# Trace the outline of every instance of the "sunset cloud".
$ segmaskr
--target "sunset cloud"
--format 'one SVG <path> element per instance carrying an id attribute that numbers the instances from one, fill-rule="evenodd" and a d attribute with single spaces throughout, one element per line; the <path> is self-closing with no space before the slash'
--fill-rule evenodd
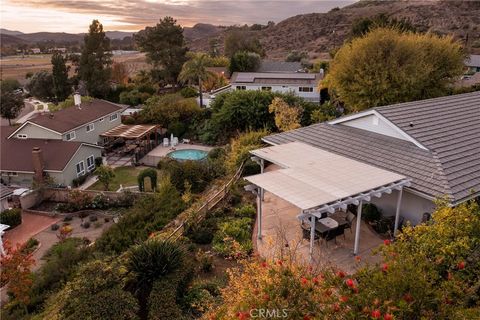
<path id="1" fill-rule="evenodd" d="M 191 26 L 199 22 L 220 25 L 265 23 L 271 20 L 277 22 L 288 17 L 298 14 L 316 12 L 325 12 L 335 7 L 341 7 L 354 2 L 350 0 L 338 1 L 318 1 L 305 0 L 293 1 L 289 0 L 279 1 L 246 0 L 228 1 L 193 0 L 103 0 L 99 1 L 86 0 L 2 0 L 2 28 L 14 29 L 26 32 L 47 31 L 84 32 L 92 19 L 98 19 L 103 23 L 106 30 L 114 30 L 135 31 L 154 24 L 161 18 L 168 15 L 177 19 L 179 23 L 185 26 Z"/>

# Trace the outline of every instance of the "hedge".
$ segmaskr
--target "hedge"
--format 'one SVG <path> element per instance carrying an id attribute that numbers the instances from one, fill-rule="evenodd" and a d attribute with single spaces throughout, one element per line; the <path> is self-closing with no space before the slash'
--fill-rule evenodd
<path id="1" fill-rule="evenodd" d="M 21 209 L 17 208 L 13 209 L 9 209 L 4 211 L 0 213 L 0 223 L 8 225 L 12 228 L 13 228 L 21 224 L 22 222 Z"/>

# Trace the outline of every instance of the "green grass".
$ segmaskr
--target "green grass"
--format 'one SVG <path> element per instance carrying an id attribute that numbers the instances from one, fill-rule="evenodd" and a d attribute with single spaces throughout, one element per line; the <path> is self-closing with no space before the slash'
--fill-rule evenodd
<path id="1" fill-rule="evenodd" d="M 117 191 L 120 187 L 121 184 L 123 187 L 132 186 L 136 186 L 138 185 L 137 181 L 137 177 L 140 172 L 147 167 L 119 167 L 114 169 L 115 176 L 111 183 L 109 187 L 109 191 Z M 98 181 L 88 188 L 90 190 L 104 190 L 104 186 Z M 151 191 L 150 180 L 146 178 L 145 185 L 145 191 Z M 161 171 L 157 170 L 159 179 L 161 175 Z"/>

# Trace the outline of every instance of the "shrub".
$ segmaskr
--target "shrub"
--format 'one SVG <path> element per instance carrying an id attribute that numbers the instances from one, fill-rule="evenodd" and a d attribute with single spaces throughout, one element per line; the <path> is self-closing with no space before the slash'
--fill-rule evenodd
<path id="1" fill-rule="evenodd" d="M 52 224 L 51 226 L 51 230 L 54 231 L 58 230 L 60 227 L 58 224 Z"/>
<path id="2" fill-rule="evenodd" d="M 0 213 L 0 223 L 2 224 L 9 225 L 11 229 L 21 224 L 22 222 L 21 209 L 17 208 L 13 208 L 15 209 L 7 209 Z"/>
<path id="3" fill-rule="evenodd" d="M 372 222 L 380 220 L 382 216 L 382 214 L 375 204 L 371 203 L 367 203 L 363 205 L 362 210 L 362 215 L 366 222 Z"/>
<path id="4" fill-rule="evenodd" d="M 179 193 L 165 177 L 159 184 L 158 192 L 153 194 L 144 195 L 136 201 L 134 206 L 121 216 L 120 220 L 103 233 L 101 237 L 96 241 L 95 245 L 100 251 L 108 253 L 120 253 L 136 242 L 145 241 L 150 233 L 161 229 L 184 209 L 184 204 Z"/>
<path id="5" fill-rule="evenodd" d="M 72 184 L 74 188 L 81 186 L 86 180 L 88 176 L 89 175 L 85 174 L 81 176 L 79 176 L 79 177 L 72 180 Z"/>
<path id="6" fill-rule="evenodd" d="M 200 251 L 197 252 L 196 258 L 199 263 L 200 267 L 200 270 L 207 273 L 212 271 L 213 267 L 213 255 L 209 252 L 204 252 L 200 250 Z"/>
<path id="7" fill-rule="evenodd" d="M 22 249 L 24 252 L 29 253 L 33 252 L 38 246 L 39 245 L 39 241 L 37 239 L 33 238 L 29 238 L 25 244 L 24 245 Z"/>
<path id="8" fill-rule="evenodd" d="M 250 253 L 253 248 L 251 237 L 252 226 L 253 220 L 250 218 L 239 218 L 220 223 L 218 230 L 215 234 L 213 240 L 213 249 L 217 252 L 228 257 L 237 257 L 244 256 Z"/>
<path id="9" fill-rule="evenodd" d="M 228 155 L 227 160 L 227 167 L 231 172 L 235 172 L 240 165 L 245 161 L 251 157 L 250 151 L 256 149 L 261 148 L 263 145 L 262 138 L 268 134 L 268 131 L 264 130 L 258 131 L 250 131 L 242 134 L 238 136 L 238 138 L 232 140 L 231 145 L 231 150 Z"/>
<path id="10" fill-rule="evenodd" d="M 147 177 L 150 179 L 152 190 L 155 191 L 157 187 L 157 175 L 158 175 L 156 170 L 152 168 L 146 168 L 140 172 L 137 178 L 138 185 L 139 189 L 142 193 L 145 189 L 144 182 Z"/>
<path id="11" fill-rule="evenodd" d="M 234 213 L 236 217 L 242 218 L 246 217 L 247 218 L 252 218 L 252 219 L 256 217 L 256 209 L 251 205 L 245 205 L 239 208 L 235 208 Z"/>
<path id="12" fill-rule="evenodd" d="M 73 220 L 73 216 L 70 214 L 67 215 L 63 218 L 63 222 L 68 222 Z M 58 205 L 62 205 L 60 204 L 58 204 L 57 207 L 58 209 Z"/>
<path id="13" fill-rule="evenodd" d="M 95 165 L 95 167 L 98 167 L 103 164 L 103 158 L 101 157 L 97 157 L 94 159 Z"/>
<path id="14" fill-rule="evenodd" d="M 211 306 L 220 304 L 221 300 L 219 284 L 217 281 L 204 281 L 193 284 L 189 289 L 184 298 L 184 303 L 188 306 L 194 317 L 199 317 Z"/>
<path id="15" fill-rule="evenodd" d="M 86 221 L 82 223 L 81 226 L 86 229 L 90 228 L 90 222 Z"/>
<path id="16" fill-rule="evenodd" d="M 217 219 L 211 218 L 203 220 L 200 224 L 193 225 L 186 229 L 185 234 L 190 240 L 197 244 L 209 244 L 213 241 L 213 236 L 217 229 Z"/>
<path id="17" fill-rule="evenodd" d="M 203 161 L 178 161 L 167 158 L 161 160 L 158 164 L 158 168 L 165 171 L 169 175 L 174 186 L 181 192 L 185 192 L 185 181 L 191 186 L 191 191 L 195 193 L 202 192 L 213 178 L 213 172 L 209 170 L 207 163 Z"/>
<path id="18" fill-rule="evenodd" d="M 105 224 L 106 223 L 110 222 L 110 218 L 109 217 L 105 217 L 104 220 Z"/>
<path id="19" fill-rule="evenodd" d="M 115 203 L 109 198 L 103 194 L 98 194 L 94 196 L 91 202 L 90 207 L 94 209 L 106 209 L 113 206 Z"/>
<path id="20" fill-rule="evenodd" d="M 89 221 L 92 222 L 94 222 L 98 220 L 97 216 L 95 215 L 90 215 L 89 217 Z"/>
<path id="21" fill-rule="evenodd" d="M 180 90 L 180 93 L 183 98 L 189 98 L 196 97 L 199 95 L 197 90 L 195 88 L 191 87 L 185 87 Z"/>
<path id="22" fill-rule="evenodd" d="M 73 280 L 67 283 L 60 296 L 59 307 L 60 319 L 90 319 L 94 320 L 109 319 L 138 319 L 137 314 L 139 308 L 136 300 L 132 294 L 127 291 L 123 290 L 123 276 L 120 271 L 121 267 L 118 263 L 114 262 L 101 261 L 95 260 L 81 267 Z"/>

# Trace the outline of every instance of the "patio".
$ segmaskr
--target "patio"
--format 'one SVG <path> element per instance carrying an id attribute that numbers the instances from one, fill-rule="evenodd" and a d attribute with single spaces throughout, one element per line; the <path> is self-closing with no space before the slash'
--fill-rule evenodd
<path id="1" fill-rule="evenodd" d="M 410 181 L 401 175 L 382 169 L 299 142 L 292 142 L 251 151 L 252 160 L 260 164 L 261 174 L 245 177 L 251 184 L 244 188 L 257 196 L 257 247 L 260 254 L 269 258 L 276 257 L 286 251 L 293 251 L 300 259 L 319 264 L 334 264 L 346 271 L 352 272 L 359 261 L 368 262 L 376 262 L 377 257 L 372 256 L 371 250 L 383 242 L 362 220 L 362 204 L 370 202 L 375 197 L 381 197 L 398 189 L 398 194 L 393 233 L 398 231 L 403 187 L 410 185 Z"/>
<path id="2" fill-rule="evenodd" d="M 265 192 L 263 204 L 262 239 L 255 238 L 258 252 L 262 257 L 269 258 L 277 257 L 281 255 L 281 251 L 285 250 L 286 243 L 291 251 L 295 251 L 299 258 L 307 262 L 309 261 L 309 254 L 310 244 L 309 240 L 303 239 L 301 226 L 301 222 L 297 217 L 300 211 L 299 208 L 280 198 L 269 192 Z M 382 244 L 383 240 L 369 228 L 363 221 L 361 222 L 359 251 L 360 263 L 354 258 L 353 251 L 355 237 L 356 221 L 354 221 L 351 230 L 345 230 L 345 239 L 342 235 L 336 238 L 336 243 L 333 239 L 326 245 L 323 239 L 316 240 L 313 249 L 312 264 L 335 265 L 347 272 L 353 272 L 359 264 L 368 263 L 374 263 L 380 261 L 380 257 L 371 254 L 371 250 Z M 278 169 L 278 167 L 273 165 L 267 168 L 266 172 Z"/>

